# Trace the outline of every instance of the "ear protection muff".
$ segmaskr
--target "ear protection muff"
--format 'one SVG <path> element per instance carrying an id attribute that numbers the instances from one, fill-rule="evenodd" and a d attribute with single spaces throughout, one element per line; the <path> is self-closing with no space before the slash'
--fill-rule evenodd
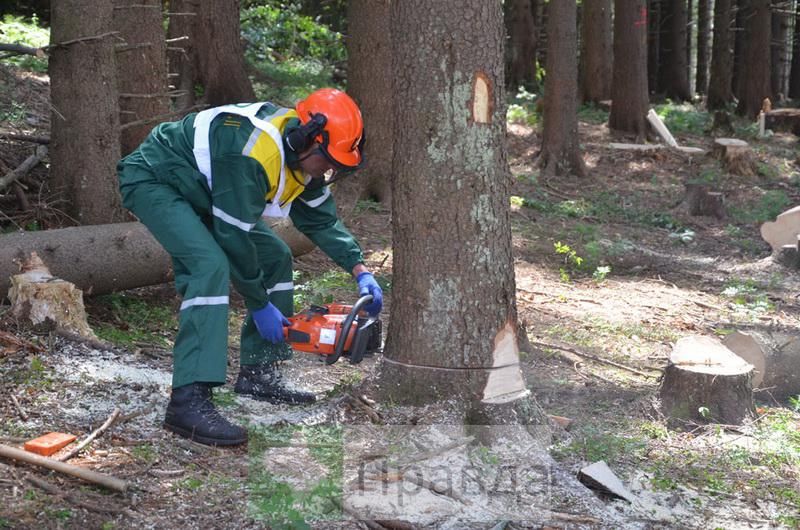
<path id="1" fill-rule="evenodd" d="M 326 115 L 319 113 L 312 115 L 310 120 L 306 123 L 301 125 L 290 132 L 286 137 L 286 141 L 290 149 L 297 154 L 301 153 L 310 147 L 314 142 L 316 137 L 322 133 L 327 122 Z"/>

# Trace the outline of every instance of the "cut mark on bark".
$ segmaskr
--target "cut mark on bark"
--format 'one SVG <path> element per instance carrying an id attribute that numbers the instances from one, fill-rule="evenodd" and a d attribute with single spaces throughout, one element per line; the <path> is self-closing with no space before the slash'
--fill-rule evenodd
<path id="1" fill-rule="evenodd" d="M 492 93 L 491 82 L 484 72 L 477 72 L 473 84 L 472 111 L 472 118 L 474 123 L 491 123 L 492 103 Z"/>

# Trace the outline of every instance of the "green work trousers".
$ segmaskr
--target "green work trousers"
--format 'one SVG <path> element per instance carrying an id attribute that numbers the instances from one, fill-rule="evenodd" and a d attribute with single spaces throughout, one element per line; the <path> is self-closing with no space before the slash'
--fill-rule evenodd
<path id="1" fill-rule="evenodd" d="M 142 166 L 121 164 L 119 168 L 120 186 L 124 206 L 134 213 L 172 257 L 176 289 L 183 299 L 179 317 L 179 329 L 174 345 L 172 386 L 178 387 L 197 382 L 224 384 L 226 380 L 230 270 L 228 258 L 209 230 L 210 216 L 197 211 L 173 186 L 159 181 L 150 169 Z M 288 317 L 293 310 L 292 256 L 289 248 L 261 219 L 250 233 L 250 238 L 257 250 L 258 260 L 264 274 L 264 282 L 271 302 Z M 241 364 L 259 364 L 291 358 L 291 350 L 286 343 L 276 345 L 262 340 L 248 311 L 241 333 Z"/>

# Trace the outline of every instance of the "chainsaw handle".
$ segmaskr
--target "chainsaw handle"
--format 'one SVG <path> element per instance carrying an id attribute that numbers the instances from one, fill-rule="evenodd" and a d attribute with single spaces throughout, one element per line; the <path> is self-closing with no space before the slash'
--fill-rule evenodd
<path id="1" fill-rule="evenodd" d="M 366 294 L 358 299 L 345 319 L 342 325 L 341 332 L 336 340 L 334 354 L 326 356 L 325 363 L 329 365 L 334 363 L 340 358 L 343 353 L 347 338 L 350 333 L 350 330 L 353 322 L 362 308 L 364 306 L 373 300 L 373 296 L 370 294 Z"/>

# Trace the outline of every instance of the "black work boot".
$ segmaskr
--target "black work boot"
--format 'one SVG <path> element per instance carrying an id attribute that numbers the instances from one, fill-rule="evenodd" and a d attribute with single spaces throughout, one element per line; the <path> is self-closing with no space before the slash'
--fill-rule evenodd
<path id="1" fill-rule="evenodd" d="M 234 390 L 238 394 L 247 394 L 256 399 L 268 401 L 272 403 L 303 404 L 316 402 L 316 396 L 311 392 L 293 388 L 286 385 L 276 363 L 265 363 L 257 365 L 242 365 Z"/>
<path id="2" fill-rule="evenodd" d="M 195 383 L 172 389 L 171 398 L 167 408 L 163 427 L 181 436 L 202 444 L 226 446 L 244 443 L 247 439 L 246 429 L 232 424 L 217 411 L 211 400 L 212 394 L 211 385 L 204 383 Z"/>

